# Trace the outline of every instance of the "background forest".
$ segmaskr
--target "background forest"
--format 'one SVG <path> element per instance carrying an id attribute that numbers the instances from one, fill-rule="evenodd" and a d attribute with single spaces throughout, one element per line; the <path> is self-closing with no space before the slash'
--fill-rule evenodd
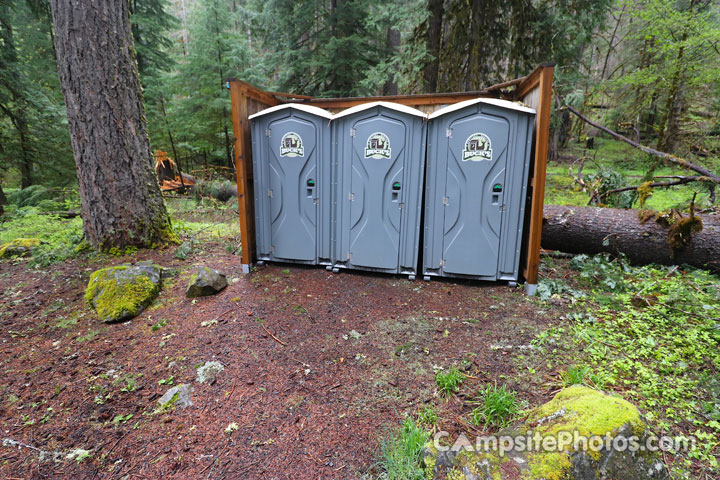
<path id="1" fill-rule="evenodd" d="M 298 1 L 276 0 L 131 0 L 132 22 L 152 148 L 168 152 L 185 172 L 219 165 L 232 169 L 232 134 L 228 93 L 222 79 L 234 76 L 265 89 L 329 97 L 475 90 L 526 74 L 541 61 L 556 61 L 555 90 L 558 105 L 568 104 L 603 124 L 647 145 L 686 157 L 717 172 L 720 143 L 720 3 L 706 0 L 588 1 L 550 1 L 468 2 L 456 0 L 399 1 L 357 0 Z M 62 93 L 57 78 L 51 17 L 44 0 L 3 0 L 0 4 L 0 181 L 5 190 L 39 184 L 49 187 L 72 187 L 76 182 Z M 645 155 L 611 141 L 593 140 L 598 134 L 564 110 L 554 112 L 551 157 L 561 163 L 550 164 L 549 202 L 586 204 L 588 185 L 607 189 L 640 182 L 627 178 L 671 174 Z M 630 193 L 605 200 L 612 205 L 629 207 L 638 197 Z M 588 178 L 567 176 L 567 162 L 582 165 Z M 700 187 L 701 202 L 715 198 L 709 187 Z M 672 196 L 657 207 L 667 207 L 680 198 Z"/>

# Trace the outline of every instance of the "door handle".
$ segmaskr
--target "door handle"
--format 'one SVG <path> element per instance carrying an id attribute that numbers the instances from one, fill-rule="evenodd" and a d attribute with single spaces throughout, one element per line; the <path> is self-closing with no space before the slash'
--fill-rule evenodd
<path id="1" fill-rule="evenodd" d="M 312 199 L 315 186 L 315 182 L 314 179 L 308 179 L 306 183 L 307 187 L 307 196 Z"/>
<path id="2" fill-rule="evenodd" d="M 396 202 L 399 198 L 399 194 L 401 189 L 401 185 L 400 182 L 394 182 L 392 185 L 392 201 Z"/>
<path id="3" fill-rule="evenodd" d="M 492 190 L 493 193 L 492 198 L 492 204 L 494 205 L 498 205 L 499 203 L 501 194 L 503 190 L 503 188 L 502 184 L 498 183 L 497 183 L 493 185 Z"/>

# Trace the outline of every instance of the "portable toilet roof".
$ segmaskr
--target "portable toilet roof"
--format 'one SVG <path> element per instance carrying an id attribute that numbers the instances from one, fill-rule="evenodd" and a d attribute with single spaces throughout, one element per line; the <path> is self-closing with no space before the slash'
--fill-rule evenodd
<path id="1" fill-rule="evenodd" d="M 287 103 L 278 105 L 268 108 L 249 116 L 248 119 L 252 120 L 254 118 L 268 114 L 285 109 L 294 109 L 313 114 L 330 120 L 334 117 L 333 114 L 323 109 L 313 106 L 296 103 Z"/>
<path id="2" fill-rule="evenodd" d="M 482 103 L 533 114 L 536 114 L 535 110 L 517 102 L 513 102 L 505 100 L 490 98 L 477 98 L 460 102 L 444 107 L 432 113 L 428 116 L 428 119 L 433 119 L 462 109 L 475 104 Z"/>
<path id="3" fill-rule="evenodd" d="M 364 103 L 344 110 L 334 115 L 333 119 L 337 119 L 363 111 L 377 107 L 383 107 L 394 110 L 399 112 L 417 116 L 427 119 L 427 115 L 421 111 L 411 107 L 402 104 L 382 101 L 377 101 L 375 102 Z"/>

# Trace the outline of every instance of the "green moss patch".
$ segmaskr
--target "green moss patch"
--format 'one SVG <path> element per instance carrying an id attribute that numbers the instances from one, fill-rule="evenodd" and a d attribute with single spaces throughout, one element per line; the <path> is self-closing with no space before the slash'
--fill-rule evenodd
<path id="1" fill-rule="evenodd" d="M 0 258 L 8 258 L 14 256 L 27 256 L 31 255 L 32 249 L 40 245 L 41 241 L 35 238 L 18 238 L 10 242 L 0 245 Z"/>
<path id="2" fill-rule="evenodd" d="M 115 323 L 127 320 L 136 316 L 155 299 L 159 292 L 161 284 L 161 271 L 159 266 L 150 264 L 140 264 L 132 266 L 126 265 L 101 269 L 92 274 L 85 294 L 86 301 L 93 306 L 101 320 L 106 323 Z"/>
<path id="3" fill-rule="evenodd" d="M 598 391 L 585 386 L 575 385 L 562 390 L 549 402 L 532 411 L 528 419 L 529 424 L 542 423 L 535 429 L 543 435 L 554 435 L 562 431 L 578 431 L 579 435 L 586 436 L 602 436 L 615 433 L 624 425 L 629 425 L 635 435 L 642 435 L 645 429 L 645 425 L 636 407 L 622 398 L 605 395 Z M 549 418 L 553 420 L 542 422 Z M 557 412 L 564 412 L 561 416 Z"/>

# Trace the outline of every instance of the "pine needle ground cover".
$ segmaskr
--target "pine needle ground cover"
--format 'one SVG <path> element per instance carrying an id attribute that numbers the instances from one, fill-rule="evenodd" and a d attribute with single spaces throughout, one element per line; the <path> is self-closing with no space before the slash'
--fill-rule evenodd
<path id="1" fill-rule="evenodd" d="M 184 245 L 112 255 L 81 253 L 40 268 L 29 258 L 0 259 L 0 428 L 8 446 L 0 448 L 0 476 L 22 477 L 35 473 L 85 479 L 101 471 L 111 475 L 259 478 L 281 471 L 300 478 L 415 478 L 427 473 L 418 462 L 420 441 L 441 430 L 453 435 L 491 433 L 522 419 L 525 411 L 549 401 L 562 386 L 577 385 L 614 393 L 639 406 L 654 432 L 697 437 L 696 449 L 666 456 L 676 479 L 716 478 L 718 449 L 718 277 L 688 268 L 636 267 L 605 257 L 543 258 L 541 293 L 537 298 L 503 285 L 462 282 L 414 282 L 393 277 L 362 274 L 333 275 L 322 269 L 288 265 L 265 265 L 246 276 L 241 273 L 234 205 L 173 198 L 170 209 Z M 168 276 L 155 301 L 129 323 L 103 324 L 83 297 L 91 273 L 100 268 L 149 260 L 167 269 Z M 229 286 L 213 298 L 188 299 L 184 287 L 199 264 L 226 273 Z M 169 389 L 182 386 L 193 404 L 162 409 L 157 402 Z M 16 235 L 51 237 L 41 222 L 12 219 Z M 197 370 L 211 360 L 226 367 L 213 382 L 197 383 Z M 36 450 L 20 448 L 12 441 L 29 445 L 49 454 L 87 452 L 57 463 L 43 461 Z"/>

